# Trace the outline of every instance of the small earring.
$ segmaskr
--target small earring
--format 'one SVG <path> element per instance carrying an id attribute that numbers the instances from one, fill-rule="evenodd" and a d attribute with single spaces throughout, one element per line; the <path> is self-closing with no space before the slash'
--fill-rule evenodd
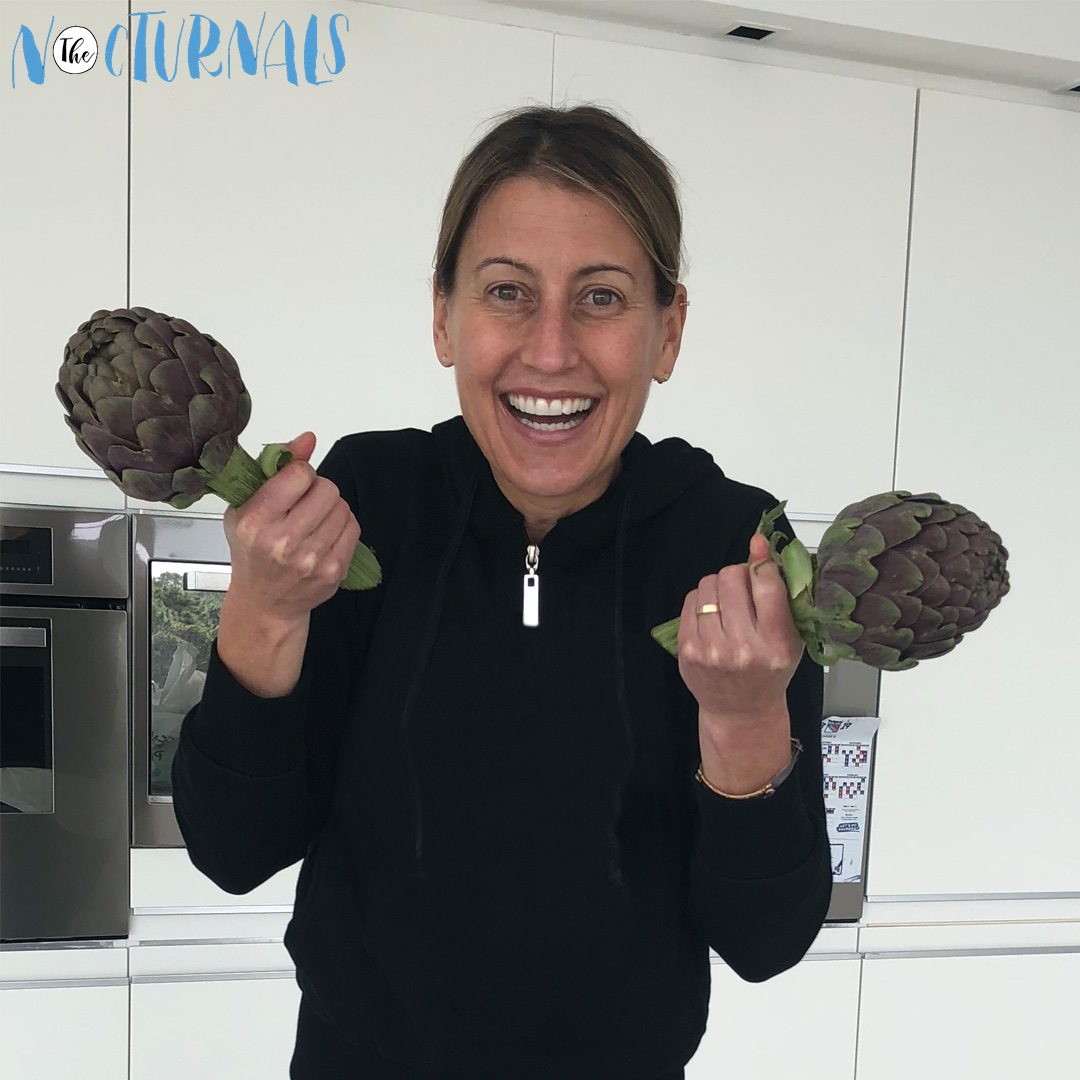
<path id="1" fill-rule="evenodd" d="M 656 377 L 656 380 L 660 385 L 668 380 L 669 376 L 668 374 L 664 374 L 664 375 Z"/>

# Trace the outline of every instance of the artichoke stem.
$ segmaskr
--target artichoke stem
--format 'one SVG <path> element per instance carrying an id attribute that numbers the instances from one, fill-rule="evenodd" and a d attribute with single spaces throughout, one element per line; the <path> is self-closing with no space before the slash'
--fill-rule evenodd
<path id="1" fill-rule="evenodd" d="M 207 485 L 235 509 L 241 506 L 267 481 L 268 475 L 274 475 L 281 466 L 291 460 L 292 455 L 285 449 L 284 444 L 271 444 L 264 448 L 258 461 L 252 458 L 238 443 L 225 466 Z M 346 574 L 340 584 L 341 588 L 348 590 L 365 590 L 377 586 L 382 581 L 381 568 L 373 551 L 361 542 L 357 542 Z"/>
<path id="2" fill-rule="evenodd" d="M 348 590 L 364 590 L 372 588 L 380 584 L 382 579 L 381 568 L 373 551 L 362 542 L 358 541 L 355 548 L 346 575 L 338 587 Z"/>
<path id="3" fill-rule="evenodd" d="M 241 507 L 265 482 L 266 477 L 259 465 L 238 443 L 222 470 L 208 482 L 207 486 L 221 497 L 233 508 Z"/>

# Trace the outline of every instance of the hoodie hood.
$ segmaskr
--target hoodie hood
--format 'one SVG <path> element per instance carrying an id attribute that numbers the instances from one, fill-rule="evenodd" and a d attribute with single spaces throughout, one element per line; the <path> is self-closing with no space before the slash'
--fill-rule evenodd
<path id="1" fill-rule="evenodd" d="M 667 509 L 704 478 L 724 475 L 708 452 L 673 436 L 654 444 L 636 431 L 621 452 L 622 468 L 605 492 L 590 504 L 560 520 L 544 540 L 543 551 L 567 562 L 609 544 L 614 547 L 614 627 L 616 666 L 615 679 L 629 761 L 617 794 L 608 831 L 613 853 L 609 876 L 621 885 L 621 855 L 616 835 L 625 783 L 633 768 L 633 740 L 623 667 L 623 643 L 624 547 L 628 531 Z M 412 708 L 424 678 L 442 609 L 447 577 L 451 573 L 467 527 L 483 539 L 508 530 L 521 540 L 523 566 L 528 541 L 524 517 L 505 497 L 495 481 L 490 464 L 460 414 L 431 428 L 434 444 L 456 511 L 448 544 L 437 571 L 435 591 L 402 718 L 402 732 L 406 746 L 414 795 L 414 835 L 412 874 L 425 881 L 423 858 L 423 801 L 415 769 L 410 734 Z"/>

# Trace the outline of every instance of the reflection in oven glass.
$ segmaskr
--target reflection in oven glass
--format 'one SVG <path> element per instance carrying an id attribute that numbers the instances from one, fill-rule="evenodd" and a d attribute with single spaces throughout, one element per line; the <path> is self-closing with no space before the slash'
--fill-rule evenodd
<path id="1" fill-rule="evenodd" d="M 20 647 L 17 643 L 4 648 L 0 684 L 0 813 L 52 814 L 55 810 L 53 764 L 52 709 L 50 689 L 49 647 Z M 40 633 L 42 646 L 47 642 L 48 619 L 9 619 L 3 620 L 6 633 Z"/>
<path id="2" fill-rule="evenodd" d="M 183 574 L 154 568 L 152 572 L 150 642 L 151 688 L 150 765 L 150 796 L 171 796 L 171 767 L 183 718 L 201 697 L 212 642 L 216 635 L 224 593 L 186 589 Z"/>

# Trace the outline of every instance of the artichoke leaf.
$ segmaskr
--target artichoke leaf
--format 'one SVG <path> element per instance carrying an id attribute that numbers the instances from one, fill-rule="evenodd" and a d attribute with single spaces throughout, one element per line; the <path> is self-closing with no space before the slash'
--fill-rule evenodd
<path id="1" fill-rule="evenodd" d="M 179 495 L 195 495 L 199 497 L 206 492 L 210 474 L 203 469 L 196 467 L 187 467 L 175 471 L 172 475 L 172 483 L 174 491 Z"/>
<path id="2" fill-rule="evenodd" d="M 814 605 L 809 592 L 803 591 L 789 598 L 789 605 L 793 618 L 797 624 L 801 621 L 808 622 L 821 622 L 820 613 Z"/>
<path id="3" fill-rule="evenodd" d="M 856 528 L 863 523 L 861 518 L 841 518 L 836 520 L 826 529 L 819 543 L 818 550 L 819 557 L 823 557 L 826 552 L 836 549 L 842 548 L 851 541 Z"/>
<path id="4" fill-rule="evenodd" d="M 787 500 L 783 500 L 771 510 L 762 512 L 756 531 L 762 533 L 767 537 L 771 537 L 776 522 L 783 513 Z"/>
<path id="5" fill-rule="evenodd" d="M 861 522 L 871 515 L 896 505 L 911 494 L 906 491 L 894 490 L 873 495 L 843 508 L 838 517 L 846 519 L 856 519 Z"/>
<path id="6" fill-rule="evenodd" d="M 793 539 L 780 553 L 780 568 L 787 585 L 790 596 L 794 599 L 805 593 L 812 594 L 814 572 L 810 557 L 805 547 L 798 539 Z"/>
<path id="7" fill-rule="evenodd" d="M 167 504 L 177 509 L 186 509 L 201 498 L 205 493 L 205 489 L 196 494 L 191 494 L 179 493 L 167 500 Z"/>

